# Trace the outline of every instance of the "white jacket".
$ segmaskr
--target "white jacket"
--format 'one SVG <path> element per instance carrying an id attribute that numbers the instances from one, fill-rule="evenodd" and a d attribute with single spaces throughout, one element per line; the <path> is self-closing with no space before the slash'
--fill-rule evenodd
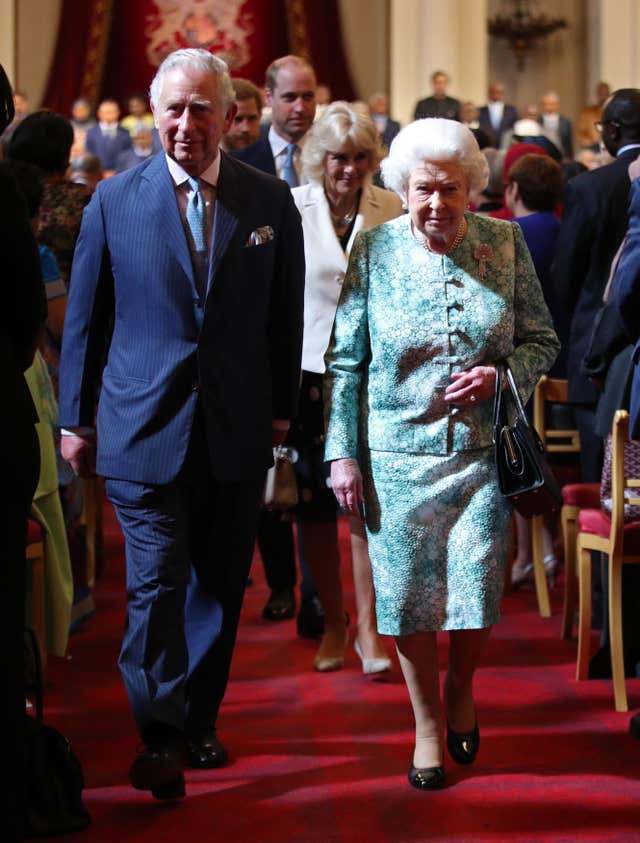
<path id="1" fill-rule="evenodd" d="M 302 219 L 306 268 L 302 370 L 319 373 L 325 372 L 324 355 L 330 341 L 333 324 L 350 251 L 357 233 L 362 230 L 371 228 L 399 216 L 402 212 L 402 203 L 396 194 L 367 183 L 363 188 L 357 215 L 345 254 L 335 233 L 323 185 L 319 183 L 311 183 L 292 189 L 294 200 Z"/>

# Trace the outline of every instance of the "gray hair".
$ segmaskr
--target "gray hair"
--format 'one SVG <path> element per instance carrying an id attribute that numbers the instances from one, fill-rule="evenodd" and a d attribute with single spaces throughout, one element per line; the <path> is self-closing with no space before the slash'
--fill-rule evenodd
<path id="1" fill-rule="evenodd" d="M 368 153 L 371 172 L 377 169 L 381 156 L 381 149 L 378 131 L 369 114 L 343 101 L 337 101 L 330 104 L 312 126 L 305 138 L 302 154 L 303 172 L 310 182 L 320 183 L 323 177 L 325 157 L 328 152 L 335 152 L 350 140 L 356 147 Z"/>
<path id="2" fill-rule="evenodd" d="M 392 143 L 388 157 L 383 160 L 381 167 L 383 179 L 386 186 L 397 193 L 404 202 L 406 198 L 406 191 L 411 173 L 423 162 L 456 162 L 463 168 L 469 190 L 482 192 L 487 185 L 489 174 L 489 167 L 486 159 L 482 154 L 473 133 L 464 125 L 456 121 L 440 118 L 425 118 L 411 123 L 401 130 Z"/>
<path id="3" fill-rule="evenodd" d="M 235 100 L 235 96 L 231 80 L 226 62 L 204 49 L 186 48 L 171 52 L 160 65 L 151 83 L 149 91 L 149 98 L 154 109 L 158 104 L 161 97 L 164 77 L 167 72 L 177 69 L 191 68 L 217 77 L 219 92 L 225 112 Z"/>

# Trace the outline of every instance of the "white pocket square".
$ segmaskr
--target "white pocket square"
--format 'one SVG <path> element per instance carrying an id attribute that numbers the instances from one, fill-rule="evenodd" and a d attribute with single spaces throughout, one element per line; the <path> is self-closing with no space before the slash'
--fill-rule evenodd
<path id="1" fill-rule="evenodd" d="M 262 226 L 253 231 L 245 244 L 245 247 L 259 246 L 269 241 L 274 239 L 274 232 L 272 226 Z"/>

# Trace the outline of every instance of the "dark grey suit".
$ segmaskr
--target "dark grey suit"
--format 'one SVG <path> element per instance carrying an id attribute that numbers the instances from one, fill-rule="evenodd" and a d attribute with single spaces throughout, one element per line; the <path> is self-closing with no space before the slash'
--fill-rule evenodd
<path id="1" fill-rule="evenodd" d="M 493 125 L 488 104 L 479 108 L 479 126 L 487 135 L 490 141 L 491 146 L 499 148 L 504 133 L 510 130 L 518 119 L 518 112 L 515 106 L 508 104 L 504 104 L 501 120 L 497 130 Z"/>
<path id="2" fill-rule="evenodd" d="M 630 184 L 627 171 L 629 163 L 636 158 L 640 148 L 625 151 L 615 162 L 571 179 L 566 186 L 563 199 L 563 219 L 558 236 L 552 273 L 558 305 L 571 315 L 568 361 L 569 401 L 583 407 L 591 415 L 599 396 L 596 388 L 582 371 L 582 362 L 588 347 L 596 315 L 602 303 L 602 298 L 613 258 L 625 234 L 627 226 L 627 207 Z M 594 482 L 600 480 L 601 458 L 601 443 L 599 437 L 589 443 L 593 433 L 589 429 L 589 419 L 585 417 L 585 424 L 581 426 L 582 448 L 581 457 L 584 482 Z"/>

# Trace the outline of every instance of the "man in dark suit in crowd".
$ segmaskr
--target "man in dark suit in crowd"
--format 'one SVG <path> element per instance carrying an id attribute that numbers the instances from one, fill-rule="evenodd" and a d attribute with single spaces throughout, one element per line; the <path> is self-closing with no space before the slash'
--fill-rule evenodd
<path id="1" fill-rule="evenodd" d="M 243 595 L 249 569 L 265 473 L 272 460 L 272 447 L 283 439 L 296 409 L 301 354 L 304 263 L 301 223 L 287 186 L 220 153 L 219 144 L 235 113 L 234 96 L 226 64 L 205 50 L 187 49 L 168 55 L 151 84 L 151 103 L 163 150 L 143 165 L 100 183 L 85 213 L 75 255 L 65 326 L 60 378 L 60 421 L 64 428 L 63 453 L 79 475 L 96 472 L 106 477 L 106 488 L 125 535 L 127 566 L 127 620 L 119 663 L 143 746 L 130 769 L 130 783 L 160 799 L 184 796 L 183 767 L 208 768 L 223 765 L 227 754 L 216 734 L 217 715 L 225 691 Z M 91 428 L 104 354 L 97 423 L 97 447 Z"/>
<path id="2" fill-rule="evenodd" d="M 387 94 L 383 92 L 375 92 L 369 99 L 369 107 L 371 116 L 380 136 L 380 140 L 384 149 L 388 151 L 393 140 L 400 130 L 400 124 L 389 116 L 389 98 Z"/>
<path id="3" fill-rule="evenodd" d="M 260 89 L 248 80 L 235 77 L 232 81 L 235 97 L 236 113 L 229 130 L 223 137 L 223 148 L 227 151 L 236 151 L 260 141 L 261 117 L 263 106 L 263 99 Z"/>
<path id="4" fill-rule="evenodd" d="M 316 106 L 316 77 L 313 69 L 303 58 L 289 55 L 275 60 L 267 69 L 265 83 L 267 104 L 271 109 L 271 126 L 263 128 L 262 136 L 256 143 L 234 152 L 235 157 L 265 172 L 273 174 L 285 180 L 291 188 L 302 183 L 301 164 L 301 150 L 304 137 L 314 121 Z"/>
<path id="5" fill-rule="evenodd" d="M 449 77 L 444 71 L 438 70 L 431 75 L 431 80 L 433 92 L 432 96 L 420 100 L 416 105 L 414 113 L 414 119 L 434 117 L 456 120 L 460 121 L 460 101 L 447 95 L 447 89 L 449 82 Z"/>
<path id="6" fill-rule="evenodd" d="M 556 92 L 547 92 L 541 97 L 540 104 L 540 114 L 539 121 L 544 128 L 549 132 L 556 135 L 559 141 L 563 157 L 566 159 L 573 159 L 573 127 L 571 121 L 559 113 L 559 98 Z"/>
<path id="7" fill-rule="evenodd" d="M 594 416 L 599 393 L 580 368 L 588 346 L 596 314 L 600 307 L 613 258 L 625 234 L 627 223 L 627 206 L 630 184 L 627 171 L 629 165 L 640 153 L 640 89 L 621 89 L 612 95 L 603 108 L 601 136 L 606 149 L 617 159 L 613 163 L 580 175 L 568 181 L 563 198 L 563 219 L 558 236 L 552 273 L 559 308 L 572 315 L 568 353 L 569 399 L 574 406 L 581 439 L 581 473 L 583 482 L 600 482 L 602 463 L 602 441 L 594 432 Z"/>
<path id="8" fill-rule="evenodd" d="M 0 633 L 2 644 L 0 651 L 0 672 L 4 680 L 0 717 L 4 729 L 3 754 L 5 767 L 9 774 L 2 789 L 4 801 L 0 809 L 4 839 L 22 841 L 25 808 L 24 745 L 25 690 L 24 685 L 24 622 L 26 565 L 25 552 L 29 512 L 39 475 L 39 448 L 35 425 L 38 419 L 23 373 L 33 362 L 38 334 L 46 318 L 46 305 L 38 250 L 31 228 L 25 202 L 10 171 L 0 163 L 0 250 L 6 282 L 3 286 L 3 314 L 0 324 L 0 393 L 4 399 L 0 423 L 5 444 L 0 465 L 7 494 L 0 510 Z M 13 118 L 12 91 L 4 70 L 0 64 L 0 134 Z"/>
<path id="9" fill-rule="evenodd" d="M 504 102 L 505 91 L 503 82 L 495 81 L 488 86 L 488 100 L 487 104 L 479 108 L 479 128 L 485 132 L 490 141 L 491 146 L 499 148 L 504 133 L 512 129 L 518 118 L 518 112 L 515 106 Z"/>
<path id="10" fill-rule="evenodd" d="M 274 174 L 285 180 L 292 188 L 304 182 L 301 169 L 301 152 L 305 136 L 313 122 L 316 110 L 316 77 L 313 69 L 304 59 L 289 55 L 274 60 L 266 71 L 265 85 L 267 102 L 271 109 L 271 126 L 262 126 L 260 139 L 252 145 L 232 148 L 231 155 L 267 173 Z M 258 542 L 270 591 L 263 613 L 265 619 L 278 621 L 293 617 L 296 611 L 295 596 L 296 569 L 292 526 L 289 520 L 283 520 L 280 513 L 264 511 L 261 515 L 258 533 Z M 301 556 L 302 580 L 301 588 L 302 598 L 297 624 L 298 632 L 301 636 L 314 638 L 322 633 L 323 625 L 322 613 L 310 575 Z"/>
<path id="11" fill-rule="evenodd" d="M 111 175 L 116 172 L 118 157 L 122 152 L 131 149 L 132 145 L 131 137 L 128 131 L 119 125 L 120 109 L 118 104 L 115 100 L 107 99 L 100 103 L 97 112 L 98 123 L 87 130 L 85 148 L 86 152 L 96 155 L 101 161 L 105 175 Z"/>
<path id="12" fill-rule="evenodd" d="M 635 345 L 633 356 L 634 367 L 631 391 L 630 417 L 630 435 L 632 439 L 640 440 L 640 157 L 629 166 L 629 174 L 632 179 L 630 196 L 627 233 L 617 266 L 612 292 L 614 305 L 619 312 L 628 337 Z"/>
<path id="13" fill-rule="evenodd" d="M 146 128 L 142 128 L 131 134 L 132 146 L 125 150 L 119 153 L 116 163 L 116 172 L 122 172 L 144 162 L 151 156 L 162 150 L 157 130 L 150 130 Z"/>

